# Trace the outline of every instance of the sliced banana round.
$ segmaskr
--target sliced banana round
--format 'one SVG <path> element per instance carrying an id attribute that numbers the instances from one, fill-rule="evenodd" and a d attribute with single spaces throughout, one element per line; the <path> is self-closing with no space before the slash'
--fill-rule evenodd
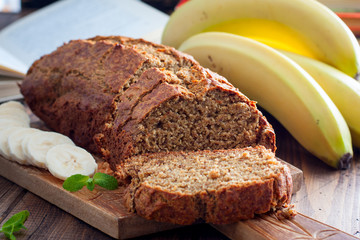
<path id="1" fill-rule="evenodd" d="M 68 137 L 64 135 L 54 132 L 40 131 L 30 136 L 24 140 L 22 146 L 25 154 L 28 158 L 30 163 L 38 167 L 42 168 L 46 168 L 46 155 L 50 148 L 54 147 L 55 145 L 64 144 L 75 145 L 72 140 Z"/>
<path id="2" fill-rule="evenodd" d="M 0 108 L 0 119 L 11 119 L 15 121 L 23 122 L 28 125 L 30 125 L 30 118 L 28 114 L 27 114 L 25 110 L 21 110 L 17 108 Z"/>
<path id="3" fill-rule="evenodd" d="M 97 164 L 95 160 L 91 154 L 82 148 L 72 145 L 64 144 L 53 146 L 47 153 L 46 158 L 46 165 L 51 174 L 56 177 L 63 180 L 75 174 L 80 174 L 90 176 L 94 174 L 97 168 Z"/>
<path id="4" fill-rule="evenodd" d="M 23 153 L 29 164 L 34 165 L 34 163 L 32 162 L 30 154 L 28 152 L 28 146 L 30 139 L 34 136 L 32 135 L 37 134 L 35 133 L 33 134 L 29 134 L 25 136 L 21 143 L 21 145 Z M 39 132 L 41 131 L 40 129 Z"/>
<path id="5" fill-rule="evenodd" d="M 16 129 L 9 135 L 8 140 L 8 144 L 10 152 L 10 160 L 12 160 L 17 162 L 21 164 L 30 164 L 27 160 L 22 149 L 22 142 L 26 137 L 35 133 L 39 131 L 41 131 L 35 128 L 33 128 L 20 127 Z"/>
<path id="6" fill-rule="evenodd" d="M 22 121 L 19 121 L 12 119 L 7 118 L 5 119 L 0 118 L 0 130 L 1 130 L 13 127 L 28 127 L 30 126 L 26 123 Z"/>
<path id="7" fill-rule="evenodd" d="M 10 151 L 9 147 L 8 142 L 9 135 L 13 133 L 17 129 L 21 127 L 15 127 L 13 126 L 11 127 L 12 126 L 5 128 L 1 130 L 0 131 L 0 155 L 8 159 L 10 159 Z"/>
<path id="8" fill-rule="evenodd" d="M 0 105 L 0 109 L 7 108 L 9 108 L 14 109 L 14 108 L 25 111 L 25 109 L 24 105 L 19 102 L 15 101 L 9 101 L 7 102 L 6 102 Z"/>

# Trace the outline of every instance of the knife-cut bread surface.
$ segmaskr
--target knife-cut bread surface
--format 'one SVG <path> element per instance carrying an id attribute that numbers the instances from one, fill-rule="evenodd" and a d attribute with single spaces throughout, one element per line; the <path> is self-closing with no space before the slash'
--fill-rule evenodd
<path id="1" fill-rule="evenodd" d="M 134 39 L 116 36 L 104 37 L 99 36 L 91 39 L 70 41 L 51 53 L 42 57 L 33 63 L 21 85 L 21 92 L 32 111 L 52 129 L 68 136 L 78 145 L 94 153 L 101 153 L 109 162 L 113 169 L 127 157 L 149 153 L 176 151 L 189 151 L 211 149 L 227 149 L 260 145 L 275 151 L 275 135 L 272 127 L 256 106 L 255 102 L 250 100 L 224 78 L 199 65 L 193 58 L 170 47 L 149 42 L 142 39 Z"/>
<path id="2" fill-rule="evenodd" d="M 276 159 L 273 152 L 263 147 L 250 147 L 241 149 L 187 152 L 158 153 L 132 157 L 125 161 L 124 167 L 130 182 L 126 190 L 125 199 L 125 205 L 132 211 L 145 218 L 163 222 L 170 222 L 178 224 L 190 224 L 200 221 L 217 224 L 225 224 L 251 218 L 256 214 L 264 213 L 274 209 L 278 209 L 290 202 L 292 190 L 292 180 L 288 168 Z"/>

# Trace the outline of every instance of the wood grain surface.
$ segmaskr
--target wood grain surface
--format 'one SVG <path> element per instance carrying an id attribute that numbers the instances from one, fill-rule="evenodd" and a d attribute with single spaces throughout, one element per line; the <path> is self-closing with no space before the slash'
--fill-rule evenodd
<path id="1" fill-rule="evenodd" d="M 120 186 L 117 190 L 109 191 L 97 186 L 95 187 L 94 191 L 89 191 L 86 187 L 75 193 L 70 193 L 62 188 L 63 181 L 55 178 L 48 171 L 30 166 L 24 166 L 8 160 L 0 156 L 0 174 L 11 181 L 32 192 L 60 208 L 115 238 L 124 239 L 136 237 L 180 227 L 177 225 L 162 223 L 158 223 L 154 221 L 149 221 L 128 212 L 123 205 L 122 199 L 124 188 Z M 302 180 L 302 172 L 296 168 L 289 166 L 296 182 Z M 300 184 L 295 184 L 294 192 L 299 190 Z"/>
<path id="2" fill-rule="evenodd" d="M 264 214 L 253 219 L 226 225 L 214 225 L 215 228 L 222 232 L 231 239 L 245 239 L 260 240 L 275 239 L 279 240 L 298 239 L 314 239 L 329 240 L 327 239 L 336 240 L 354 240 L 358 238 L 333 227 L 320 222 L 299 213 L 294 218 L 288 219 L 278 219 L 273 212 L 272 213 Z"/>
<path id="3" fill-rule="evenodd" d="M 34 240 L 49 240 L 53 239 L 70 240 L 80 239 L 87 240 L 109 240 L 115 239 L 52 204 L 44 200 L 31 192 L 0 176 L 0 226 L 12 215 L 22 210 L 26 209 L 31 213 L 25 224 L 28 230 L 22 230 L 15 234 L 17 240 L 33 239 Z M 191 240 L 189 239 L 206 239 L 208 240 L 229 239 L 209 225 L 202 224 L 182 228 L 178 228 L 170 231 L 166 231 L 139 237 L 134 239 L 156 240 L 177 239 Z M 6 239 L 0 232 L 0 240 Z"/>
<path id="4" fill-rule="evenodd" d="M 11 181 L 32 192 L 53 204 L 113 237 L 121 239 L 131 238 L 178 227 L 171 224 L 162 224 L 146 220 L 128 212 L 123 205 L 122 199 L 124 188 L 120 187 L 113 191 L 109 191 L 100 187 L 96 186 L 94 190 L 90 191 L 85 187 L 79 191 L 74 193 L 70 193 L 62 188 L 63 181 L 52 176 L 48 171 L 29 166 L 24 166 L 0 157 L 0 174 Z"/>

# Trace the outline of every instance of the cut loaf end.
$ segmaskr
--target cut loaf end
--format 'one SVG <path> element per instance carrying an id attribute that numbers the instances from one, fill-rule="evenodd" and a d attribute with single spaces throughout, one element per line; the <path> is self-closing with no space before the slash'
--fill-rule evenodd
<path id="1" fill-rule="evenodd" d="M 251 218 L 256 214 L 264 213 L 274 209 L 279 209 L 291 202 L 292 182 L 290 173 L 287 167 L 275 159 L 275 153 L 261 146 L 238 149 L 208 151 L 159 153 L 136 156 L 129 159 L 125 164 L 126 173 L 131 182 L 127 188 L 125 196 L 125 203 L 129 210 L 145 218 L 163 222 L 170 222 L 184 225 L 202 221 L 215 224 L 225 224 Z"/>

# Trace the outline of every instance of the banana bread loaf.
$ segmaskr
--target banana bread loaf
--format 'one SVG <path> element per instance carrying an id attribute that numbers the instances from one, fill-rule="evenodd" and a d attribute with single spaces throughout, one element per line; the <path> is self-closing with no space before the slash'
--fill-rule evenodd
<path id="1" fill-rule="evenodd" d="M 178 224 L 190 224 L 202 220 L 209 223 L 220 224 L 226 224 L 245 219 L 253 218 L 255 214 L 259 214 L 281 208 L 290 202 L 292 190 L 292 180 L 288 168 L 276 160 L 273 152 L 263 147 L 251 147 L 241 149 L 188 152 L 158 153 L 135 156 L 126 160 L 124 166 L 131 182 L 126 190 L 125 199 L 125 205 L 132 211 L 145 218 L 163 222 L 170 222 Z"/>
<path id="2" fill-rule="evenodd" d="M 170 47 L 154 44 L 141 39 L 134 39 L 116 36 L 104 37 L 99 36 L 85 40 L 73 40 L 33 63 L 20 87 L 26 102 L 34 113 L 52 129 L 68 136 L 78 145 L 91 151 L 101 153 L 109 162 L 113 169 L 127 157 L 148 153 L 213 149 L 227 149 L 261 145 L 275 152 L 275 135 L 272 127 L 257 108 L 255 102 L 250 100 L 235 88 L 224 78 L 200 66 L 193 58 Z"/>

